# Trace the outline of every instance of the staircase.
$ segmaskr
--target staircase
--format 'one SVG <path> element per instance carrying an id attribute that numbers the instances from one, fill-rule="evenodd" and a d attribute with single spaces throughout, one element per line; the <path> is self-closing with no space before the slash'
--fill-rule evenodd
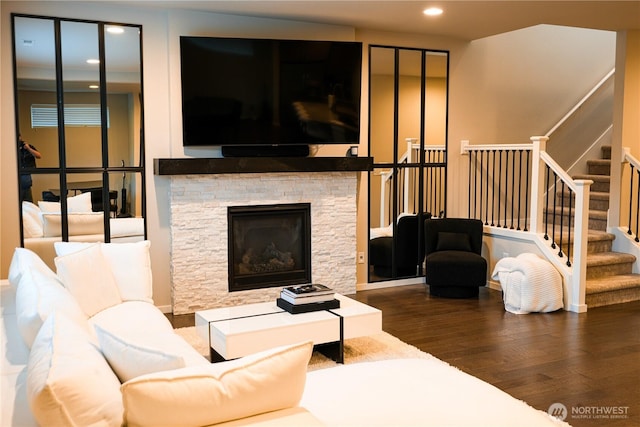
<path id="1" fill-rule="evenodd" d="M 573 179 L 588 179 L 593 181 L 590 191 L 588 231 L 587 277 L 585 302 L 589 308 L 640 300 L 640 274 L 633 274 L 632 269 L 636 258 L 632 255 L 612 251 L 613 234 L 607 233 L 607 212 L 609 205 L 610 173 L 611 163 L 611 146 L 604 146 L 601 151 L 601 159 L 588 160 L 588 174 L 573 176 Z M 568 194 L 561 193 L 556 196 L 564 199 L 567 206 Z M 564 237 L 563 242 L 567 241 L 567 234 L 565 230 Z"/>

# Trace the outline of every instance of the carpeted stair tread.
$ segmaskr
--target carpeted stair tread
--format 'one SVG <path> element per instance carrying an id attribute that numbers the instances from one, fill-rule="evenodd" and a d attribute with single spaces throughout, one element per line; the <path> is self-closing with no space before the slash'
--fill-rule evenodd
<path id="1" fill-rule="evenodd" d="M 601 182 L 610 183 L 610 176 L 606 175 L 584 174 L 580 174 L 572 177 L 575 180 L 591 180 L 595 182 Z"/>
<path id="2" fill-rule="evenodd" d="M 615 235 L 606 231 L 594 230 L 589 229 L 587 232 L 587 239 L 589 242 L 606 241 L 612 241 L 615 239 Z M 560 230 L 555 230 L 554 238 L 557 242 L 562 235 L 563 242 L 569 238 L 569 229 L 565 226 Z M 575 238 L 575 232 L 572 226 L 570 236 L 572 242 Z"/>
<path id="3" fill-rule="evenodd" d="M 595 230 L 588 230 L 588 241 L 597 241 L 612 240 L 616 239 L 614 234 L 603 231 Z"/>
<path id="4" fill-rule="evenodd" d="M 591 210 L 590 208 L 589 213 L 589 218 L 598 219 L 602 219 L 607 220 L 608 216 L 608 212 L 604 211 L 596 210 Z"/>
<path id="5" fill-rule="evenodd" d="M 615 235 L 606 232 L 607 217 L 610 199 L 611 146 L 602 146 L 601 151 L 601 159 L 592 159 L 587 161 L 588 174 L 574 176 L 573 179 L 584 179 L 593 181 L 589 192 L 588 237 L 587 254 L 586 261 L 587 269 L 585 303 L 590 308 L 598 307 L 638 300 L 640 299 L 640 274 L 632 273 L 636 257 L 630 254 L 610 251 Z M 556 195 L 558 202 L 567 202 L 569 198 L 569 191 L 564 191 Z M 568 239 L 568 233 L 564 229 L 561 234 L 564 239 Z M 573 242 L 563 242 L 564 248 Z M 572 229 L 571 240 L 576 239 Z M 575 204 L 575 194 L 571 201 Z M 556 233 L 557 240 L 560 233 Z M 565 209 L 564 215 L 568 214 Z"/>
<path id="6" fill-rule="evenodd" d="M 589 209 L 589 219 L 607 220 L 608 215 L 607 211 L 595 210 Z M 568 215 L 570 212 L 573 216 L 575 213 L 575 208 L 572 206 L 570 211 L 568 206 L 563 207 L 557 206 L 556 207 L 557 216 L 561 214 Z M 551 210 L 546 210 L 547 214 L 551 214 Z M 574 222 L 574 220 L 571 221 Z"/>
<path id="7" fill-rule="evenodd" d="M 588 160 L 587 162 L 588 174 L 601 175 L 605 175 L 609 176 L 611 172 L 611 160 L 597 159 L 599 160 Z"/>
<path id="8" fill-rule="evenodd" d="M 632 263 L 636 261 L 636 257 L 630 254 L 618 252 L 603 252 L 599 253 L 590 254 L 587 258 L 587 268 L 597 266 L 617 264 Z"/>
<path id="9" fill-rule="evenodd" d="M 603 211 L 607 211 L 609 207 L 610 196 L 608 192 L 599 192 L 595 191 L 590 193 L 589 202 L 588 206 L 589 210 Z M 571 193 L 571 197 L 569 191 L 565 189 L 564 191 L 558 191 L 556 194 L 556 201 L 557 205 L 561 205 L 564 201 L 566 207 L 570 202 L 572 206 L 575 206 L 575 194 Z"/>
<path id="10" fill-rule="evenodd" d="M 592 191 L 590 193 L 590 198 L 596 199 L 599 200 L 608 201 L 610 198 L 610 193 L 606 192 L 602 192 Z M 556 192 L 559 197 L 563 195 L 564 195 L 565 199 L 568 198 L 569 192 L 566 188 L 564 192 L 560 191 Z M 575 197 L 575 193 L 572 193 L 574 197 Z M 575 202 L 572 202 L 572 206 L 573 204 Z"/>
<path id="11" fill-rule="evenodd" d="M 626 274 L 622 275 L 615 275 L 602 277 L 595 279 L 586 280 L 586 294 L 593 294 L 605 292 L 611 292 L 619 290 L 640 287 L 640 274 Z"/>
<path id="12" fill-rule="evenodd" d="M 585 302 L 589 309 L 640 300 L 640 275 L 636 274 L 620 274 L 588 280 L 586 282 Z"/>
<path id="13" fill-rule="evenodd" d="M 593 191 L 595 192 L 590 192 L 590 198 L 592 198 L 600 200 L 607 200 L 607 202 L 610 198 L 610 193 L 606 192 L 597 192 Z"/>
<path id="14" fill-rule="evenodd" d="M 611 164 L 611 159 L 590 159 L 592 160 L 587 160 L 587 164 L 594 164 L 607 165 Z"/>
<path id="15" fill-rule="evenodd" d="M 587 232 L 587 249 L 588 255 L 595 253 L 611 251 L 612 245 L 616 235 L 603 231 L 588 229 Z M 569 247 L 574 242 L 576 237 L 574 228 L 572 226 L 570 234 L 567 227 L 565 226 L 561 231 L 556 229 L 554 236 L 554 240 L 558 245 L 562 245 L 563 251 L 566 252 L 571 251 L 573 256 L 573 246 Z"/>
<path id="16" fill-rule="evenodd" d="M 596 279 L 608 276 L 623 275 L 632 273 L 633 267 L 636 257 L 630 254 L 617 252 L 596 252 L 594 253 L 589 253 L 586 258 L 586 279 L 589 280 Z"/>
<path id="17" fill-rule="evenodd" d="M 610 190 L 611 180 L 609 174 L 596 174 L 590 173 L 588 174 L 581 174 L 573 176 L 573 180 L 588 180 L 592 181 L 590 188 L 590 192 L 609 192 Z"/>

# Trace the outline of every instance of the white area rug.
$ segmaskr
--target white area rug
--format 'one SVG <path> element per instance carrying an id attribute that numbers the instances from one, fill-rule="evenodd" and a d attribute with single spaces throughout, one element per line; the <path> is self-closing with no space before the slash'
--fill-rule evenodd
<path id="1" fill-rule="evenodd" d="M 372 361 L 406 358 L 413 358 L 436 359 L 428 353 L 423 352 L 417 348 L 408 344 L 385 332 L 383 332 L 372 336 L 355 338 L 344 341 L 345 345 L 344 354 L 345 364 Z M 198 337 L 195 331 L 195 327 L 177 328 L 176 332 L 195 348 L 199 352 L 208 359 L 209 351 L 207 344 Z M 314 352 L 309 364 L 309 371 L 336 366 L 335 362 L 316 351 Z"/>

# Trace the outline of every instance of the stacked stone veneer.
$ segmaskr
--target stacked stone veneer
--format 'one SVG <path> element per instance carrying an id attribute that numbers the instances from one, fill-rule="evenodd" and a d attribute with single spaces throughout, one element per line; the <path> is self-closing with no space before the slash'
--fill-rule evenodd
<path id="1" fill-rule="evenodd" d="M 228 260 L 227 207 L 297 203 L 311 203 L 311 261 L 313 282 L 326 284 L 342 294 L 354 293 L 356 288 L 356 266 L 357 172 L 339 172 L 323 173 L 296 173 L 177 175 L 171 177 L 170 192 L 171 273 L 173 314 L 187 314 L 198 310 L 256 302 L 275 301 L 281 288 L 271 288 L 228 293 Z"/>

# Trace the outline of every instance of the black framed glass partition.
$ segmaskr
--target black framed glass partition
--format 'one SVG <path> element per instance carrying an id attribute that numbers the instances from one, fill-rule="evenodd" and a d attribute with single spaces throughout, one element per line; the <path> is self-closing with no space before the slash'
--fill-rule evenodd
<path id="1" fill-rule="evenodd" d="M 142 65 L 142 27 L 138 25 L 28 15 L 12 14 L 14 86 L 18 164 L 22 246 L 38 247 L 50 240 L 109 241 L 120 237 L 126 222 L 132 241 L 146 238 L 146 222 Z"/>
<path id="2" fill-rule="evenodd" d="M 369 153 L 374 159 L 374 169 L 369 178 L 369 282 L 391 280 L 421 276 L 423 259 L 423 219 L 430 216 L 445 216 L 448 88 L 448 52 L 413 48 L 371 45 L 369 49 Z"/>

